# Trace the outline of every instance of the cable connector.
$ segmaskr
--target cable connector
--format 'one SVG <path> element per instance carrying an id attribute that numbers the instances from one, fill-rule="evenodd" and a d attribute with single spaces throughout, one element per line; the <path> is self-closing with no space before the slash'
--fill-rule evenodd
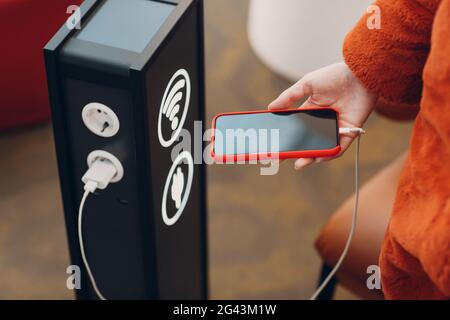
<path id="1" fill-rule="evenodd" d="M 364 129 L 360 128 L 351 128 L 346 127 L 342 128 L 339 128 L 339 134 L 343 134 L 356 133 L 359 135 L 361 134 L 365 134 L 367 132 Z"/>
<path id="2" fill-rule="evenodd" d="M 118 171 L 116 167 L 112 162 L 107 159 L 99 157 L 95 160 L 87 171 L 82 178 L 82 181 L 85 183 L 84 190 L 93 193 L 97 189 L 105 189 L 113 179 L 116 175 Z"/>
<path id="3" fill-rule="evenodd" d="M 89 193 L 94 193 L 96 190 L 98 186 L 98 183 L 90 180 L 86 182 L 84 186 L 84 190 Z"/>

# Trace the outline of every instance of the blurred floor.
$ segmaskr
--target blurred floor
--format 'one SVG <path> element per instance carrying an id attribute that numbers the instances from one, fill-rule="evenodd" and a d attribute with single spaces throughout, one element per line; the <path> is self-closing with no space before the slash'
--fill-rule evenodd
<path id="1" fill-rule="evenodd" d="M 208 168 L 209 247 L 210 266 L 210 297 L 216 299 L 307 299 L 316 285 L 320 262 L 313 248 L 313 242 L 321 226 L 338 205 L 353 192 L 352 178 L 354 161 L 352 147 L 343 158 L 329 163 L 314 166 L 300 173 L 293 171 L 293 161 L 285 161 L 276 176 L 259 176 L 259 166 L 212 166 Z M 65 269 L 69 263 L 51 129 L 49 124 L 24 131 L 3 134 L 0 139 L 0 299 L 70 299 L 74 296 L 65 287 L 66 276 Z M 246 30 L 247 0 L 207 0 L 206 6 L 207 112 L 209 122 L 214 114 L 220 112 L 263 108 L 289 84 L 262 65 L 252 53 L 247 41 Z M 367 126 L 369 134 L 364 136 L 362 146 L 362 180 L 366 180 L 408 147 L 410 124 L 394 123 L 373 115 Z M 350 293 L 340 290 L 336 298 L 354 298 Z"/>

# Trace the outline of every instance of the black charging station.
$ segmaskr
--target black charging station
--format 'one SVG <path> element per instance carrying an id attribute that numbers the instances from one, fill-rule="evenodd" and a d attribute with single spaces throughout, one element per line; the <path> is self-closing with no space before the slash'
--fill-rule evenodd
<path id="1" fill-rule="evenodd" d="M 206 185 L 204 164 L 194 165 L 190 151 L 183 151 L 174 160 L 171 155 L 181 129 L 187 129 L 194 138 L 194 121 L 204 121 L 204 67 L 203 0 L 87 0 L 80 6 L 81 18 L 80 29 L 62 26 L 44 49 L 56 147 L 71 261 L 82 269 L 82 288 L 76 291 L 77 299 L 96 299 L 81 259 L 77 233 L 78 209 L 83 192 L 82 176 L 87 169 L 87 159 L 91 152 L 98 150 L 109 152 L 119 159 L 124 169 L 123 179 L 88 197 L 84 211 L 84 240 L 86 252 L 97 284 L 108 299 L 207 299 Z M 95 129 L 97 119 L 103 123 L 102 128 Z"/>

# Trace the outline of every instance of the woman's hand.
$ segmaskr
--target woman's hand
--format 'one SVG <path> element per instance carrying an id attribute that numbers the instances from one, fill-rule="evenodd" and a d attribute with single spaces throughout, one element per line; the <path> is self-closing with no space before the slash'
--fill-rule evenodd
<path id="1" fill-rule="evenodd" d="M 280 96 L 269 105 L 269 110 L 277 110 L 290 108 L 302 98 L 306 96 L 310 96 L 302 106 L 322 106 L 326 107 L 331 106 L 338 110 L 340 114 L 339 127 L 362 127 L 365 122 L 374 108 L 377 97 L 368 91 L 354 75 L 345 63 L 337 63 L 309 73 L 291 87 L 283 92 Z M 336 156 L 332 158 L 316 158 L 318 159 L 307 158 L 297 159 L 294 167 L 298 170 L 314 162 L 319 162 L 332 159 L 338 157 L 343 154 L 350 145 L 356 136 L 356 134 L 352 133 L 347 135 L 340 135 L 341 152 Z"/>

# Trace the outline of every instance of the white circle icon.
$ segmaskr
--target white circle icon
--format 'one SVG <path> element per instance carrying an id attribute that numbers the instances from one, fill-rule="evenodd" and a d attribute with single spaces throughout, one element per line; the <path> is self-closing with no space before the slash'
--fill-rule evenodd
<path id="1" fill-rule="evenodd" d="M 171 226 L 175 224 L 181 216 L 189 198 L 191 188 L 193 179 L 194 169 L 194 165 L 192 155 L 187 151 L 183 151 L 175 160 L 170 170 L 165 183 L 161 205 L 162 219 L 167 226 Z M 167 209 L 169 188 L 170 186 L 170 196 L 177 211 L 170 217 L 168 216 Z M 183 160 L 186 160 L 188 170 L 187 177 L 181 166 Z"/>
<path id="2" fill-rule="evenodd" d="M 114 111 L 106 105 L 97 102 L 93 102 L 86 105 L 82 110 L 82 119 L 87 128 L 93 133 L 99 136 L 104 137 L 111 137 L 117 134 L 120 127 L 120 123 L 118 118 Z"/>
<path id="3" fill-rule="evenodd" d="M 158 121 L 158 137 L 162 146 L 167 148 L 175 142 L 181 131 L 185 122 L 190 102 L 191 88 L 190 78 L 188 72 L 184 69 L 180 69 L 171 78 L 166 88 L 160 107 Z M 163 122 L 167 123 L 166 127 L 170 125 L 170 129 L 163 133 Z M 184 99 L 184 106 L 180 105 Z"/>

